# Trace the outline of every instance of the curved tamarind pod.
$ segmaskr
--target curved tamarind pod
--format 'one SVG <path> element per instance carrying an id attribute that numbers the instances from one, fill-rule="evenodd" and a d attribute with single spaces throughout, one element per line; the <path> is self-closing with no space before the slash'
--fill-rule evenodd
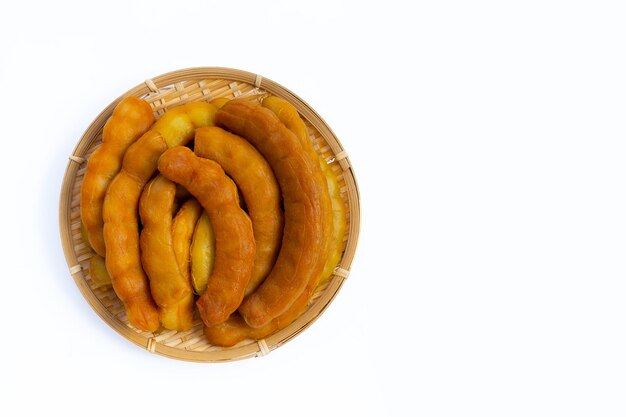
<path id="1" fill-rule="evenodd" d="M 154 116 L 149 104 L 144 100 L 134 97 L 127 97 L 117 105 L 104 127 L 102 137 L 103 144 L 89 157 L 82 185 L 80 207 L 82 220 L 86 228 L 89 243 L 96 253 L 101 256 L 105 256 L 105 245 L 103 235 L 103 203 L 106 191 L 112 179 L 120 170 L 123 157 L 128 147 L 147 131 L 154 122 Z"/>
<path id="2" fill-rule="evenodd" d="M 256 256 L 253 275 L 245 291 L 246 296 L 253 292 L 270 272 L 274 265 L 279 250 L 282 237 L 283 219 L 280 191 L 278 184 L 270 166 L 260 153 L 247 141 L 240 137 L 215 126 L 197 129 L 195 136 L 194 151 L 198 156 L 212 160 L 218 163 L 233 180 L 241 193 L 251 220 L 256 244 Z"/>
<path id="3" fill-rule="evenodd" d="M 201 206 L 195 199 L 191 198 L 182 205 L 175 216 L 172 225 L 172 244 L 177 263 L 180 271 L 186 281 L 190 283 L 190 249 L 191 239 L 196 223 L 202 212 Z M 194 297 L 193 293 L 190 294 L 170 307 L 160 308 L 161 321 L 164 327 L 183 331 L 191 328 L 193 321 Z M 182 189 L 187 197 L 191 195 L 181 187 L 176 186 L 176 198 L 178 199 Z"/>
<path id="4" fill-rule="evenodd" d="M 106 264 L 111 277 L 114 290 L 125 306 L 129 322 L 138 328 L 148 331 L 156 331 L 160 325 L 157 308 L 151 295 L 148 280 L 141 266 L 139 242 L 139 234 L 137 212 L 139 199 L 144 186 L 156 171 L 158 158 L 170 147 L 185 144 L 192 138 L 195 128 L 202 127 L 213 123 L 216 108 L 212 104 L 197 102 L 175 108 L 167 112 L 138 140 L 129 147 L 124 157 L 122 168 L 110 184 L 106 194 L 103 208 L 104 230 L 104 237 L 106 245 Z"/>
<path id="5" fill-rule="evenodd" d="M 218 109 L 211 104 L 203 102 L 193 102 L 167 111 L 153 126 L 151 130 L 159 132 L 169 148 L 186 144 L 192 139 L 195 129 L 213 124 L 215 113 Z"/>
<path id="6" fill-rule="evenodd" d="M 161 318 L 161 322 L 165 328 L 176 330 L 186 330 L 191 327 L 193 316 L 193 298 L 192 289 L 188 279 L 180 271 L 173 246 L 172 225 L 172 215 L 176 191 L 176 185 L 171 181 L 160 175 L 146 185 L 141 196 L 139 204 L 139 212 L 143 227 L 140 236 L 141 261 L 143 267 L 149 278 L 151 293 L 158 307 Z"/>
<path id="7" fill-rule="evenodd" d="M 204 334 L 208 341 L 213 345 L 225 347 L 230 347 L 248 338 L 257 340 L 265 338 L 289 325 L 305 312 L 316 287 L 330 277 L 340 259 L 343 237 L 346 225 L 345 218 L 345 209 L 339 194 L 338 187 L 332 188 L 329 180 L 329 188 L 334 208 L 336 202 L 341 203 L 340 210 L 333 210 L 333 222 L 335 226 L 331 251 L 323 272 L 319 280 L 312 279 L 302 293 L 290 306 L 288 310 L 263 327 L 257 328 L 249 327 L 238 313 L 231 315 L 227 321 L 211 327 L 204 326 Z M 333 184 L 337 183 L 335 178 Z"/>
<path id="8" fill-rule="evenodd" d="M 332 174 L 332 178 L 327 175 L 328 185 L 333 205 L 333 239 L 331 243 L 331 252 L 325 265 L 324 270 L 318 280 L 313 277 L 303 292 L 291 305 L 288 310 L 261 328 L 254 328 L 247 325 L 240 315 L 236 313 L 230 316 L 228 320 L 223 323 L 210 327 L 204 326 L 204 335 L 212 345 L 230 347 L 246 339 L 263 339 L 289 325 L 305 312 L 316 287 L 330 277 L 341 257 L 343 237 L 346 225 L 345 216 L 345 208 L 340 196 L 336 178 L 331 170 L 327 170 Z"/>
<path id="9" fill-rule="evenodd" d="M 158 306 L 169 305 L 181 299 L 188 287 L 181 283 L 180 274 L 173 250 L 172 239 L 172 210 L 176 188 L 174 183 L 161 176 L 157 176 L 144 186 L 139 202 L 139 213 L 142 225 L 140 236 L 140 254 L 142 265 L 148 276 L 152 295 Z M 176 279 L 169 279 L 174 275 Z"/>
<path id="10" fill-rule="evenodd" d="M 140 257 L 137 206 L 144 185 L 152 175 L 152 166 L 156 164 L 157 156 L 166 150 L 167 146 L 157 132 L 150 130 L 129 148 L 124 158 L 123 167 L 108 188 L 103 208 L 104 228 L 104 235 L 106 246 L 106 265 L 112 280 L 113 289 L 124 304 L 129 322 L 140 329 L 155 332 L 160 324 L 158 310 L 150 292 L 148 280 L 141 266 Z M 126 172 L 125 165 L 133 173 Z"/>
<path id="11" fill-rule="evenodd" d="M 190 198 L 184 203 L 175 215 L 172 226 L 172 244 L 177 263 L 180 271 L 187 281 L 191 283 L 190 262 L 191 264 L 191 246 L 195 228 L 198 221 L 203 212 L 201 205 L 194 198 Z M 183 188 L 177 186 L 177 196 L 178 190 Z"/>
<path id="12" fill-rule="evenodd" d="M 224 321 L 235 311 L 240 304 L 246 287 L 252 275 L 255 253 L 255 245 L 251 221 L 239 205 L 236 186 L 226 175 L 220 166 L 213 161 L 196 156 L 190 149 L 181 146 L 170 149 L 159 158 L 158 167 L 163 176 L 184 186 L 203 206 L 210 220 L 214 232 L 216 245 L 214 266 L 205 291 L 197 301 L 198 310 L 205 325 L 214 325 Z"/>
<path id="13" fill-rule="evenodd" d="M 215 238 L 212 226 L 206 212 L 203 212 L 199 219 L 193 232 L 193 239 L 191 245 L 191 278 L 194 289 L 197 294 L 201 295 L 205 292 L 209 278 L 213 269 L 215 257 Z"/>
<path id="14" fill-rule="evenodd" d="M 286 127 L 295 134 L 305 150 L 310 156 L 316 160 L 319 158 L 313 147 L 309 137 L 308 131 L 305 124 L 300 117 L 296 108 L 292 106 L 289 102 L 276 96 L 269 96 L 264 98 L 261 104 L 262 106 L 271 110 Z"/>
<path id="15" fill-rule="evenodd" d="M 341 196 L 337 178 L 324 159 L 315 152 L 311 143 L 306 125 L 299 115 L 297 109 L 289 102 L 281 98 L 274 96 L 268 96 L 263 100 L 262 105 L 274 112 L 282 123 L 297 136 L 302 146 L 310 154 L 311 158 L 317 158 L 329 192 L 332 211 L 332 238 L 330 244 L 328 257 L 319 281 L 323 282 L 329 278 L 339 262 L 341 258 L 343 243 L 343 239 L 346 227 L 346 210 Z"/>
<path id="16" fill-rule="evenodd" d="M 219 98 L 217 98 L 211 101 L 210 103 L 214 105 L 219 109 L 220 108 L 229 101 L 230 101 L 230 99 L 223 97 Z"/>
<path id="17" fill-rule="evenodd" d="M 330 240 L 329 230 L 332 225 L 332 221 L 328 191 L 322 177 L 317 160 L 312 161 L 307 152 L 303 150 L 296 136 L 283 125 L 273 112 L 260 106 L 241 100 L 232 100 L 216 112 L 216 123 L 243 137 L 253 144 L 269 163 L 280 185 L 285 209 L 284 231 L 282 245 L 275 266 L 257 290 L 244 300 L 239 310 L 246 323 L 252 327 L 262 327 L 286 311 L 289 307 L 304 290 L 312 276 L 317 277 L 323 269 Z"/>

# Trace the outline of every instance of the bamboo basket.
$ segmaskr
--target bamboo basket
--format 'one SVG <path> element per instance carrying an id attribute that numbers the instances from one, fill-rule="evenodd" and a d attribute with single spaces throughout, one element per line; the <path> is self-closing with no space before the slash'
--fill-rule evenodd
<path id="1" fill-rule="evenodd" d="M 103 110 L 89 126 L 70 155 L 63 182 L 60 197 L 60 232 L 63 247 L 70 273 L 84 297 L 100 317 L 110 326 L 127 339 L 151 352 L 175 359 L 200 362 L 217 362 L 238 360 L 265 355 L 289 341 L 307 328 L 319 317 L 334 298 L 348 276 L 355 252 L 359 233 L 360 213 L 358 188 L 350 161 L 346 152 L 330 128 L 312 108 L 296 95 L 279 84 L 261 76 L 240 70 L 211 67 L 202 67 L 175 71 L 150 79 L 126 92 Z M 87 160 L 93 151 L 101 144 L 102 130 L 116 105 L 126 96 L 135 96 L 145 99 L 151 106 L 157 118 L 169 109 L 191 102 L 208 101 L 221 97 L 258 100 L 269 93 L 284 98 L 296 107 L 306 124 L 315 149 L 329 164 L 338 177 L 342 197 L 346 206 L 347 224 L 342 258 L 331 279 L 317 289 L 307 310 L 292 324 L 262 340 L 245 340 L 229 349 L 210 345 L 203 335 L 202 322 L 196 317 L 192 328 L 184 332 L 165 330 L 155 334 L 138 330 L 129 324 L 122 304 L 110 286 L 96 287 L 89 276 L 89 261 L 93 253 L 88 244 L 84 242 L 80 232 L 80 191 Z"/>

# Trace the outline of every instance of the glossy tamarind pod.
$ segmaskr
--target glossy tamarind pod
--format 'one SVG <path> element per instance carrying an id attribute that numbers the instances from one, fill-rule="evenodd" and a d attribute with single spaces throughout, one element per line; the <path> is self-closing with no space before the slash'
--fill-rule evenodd
<path id="1" fill-rule="evenodd" d="M 198 156 L 210 159 L 221 165 L 224 170 L 234 181 L 243 198 L 252 224 L 256 246 L 256 256 L 253 275 L 246 289 L 245 295 L 252 293 L 266 277 L 274 266 L 282 238 L 283 218 L 280 189 L 270 166 L 260 153 L 247 141 L 240 137 L 215 126 L 197 129 L 195 136 L 194 151 Z"/>
<path id="2" fill-rule="evenodd" d="M 162 176 L 158 175 L 146 185 L 140 198 L 139 209 L 140 216 L 143 227 L 140 236 L 141 260 L 144 270 L 149 278 L 151 293 L 159 309 L 161 323 L 165 328 L 180 331 L 189 329 L 192 325 L 193 315 L 193 292 L 188 278 L 183 275 L 179 267 L 173 245 L 172 225 L 173 221 L 172 215 L 176 192 L 176 184 Z"/>
<path id="3" fill-rule="evenodd" d="M 172 226 L 172 243 L 177 263 L 180 271 L 185 278 L 191 283 L 191 248 L 194 232 L 198 221 L 203 212 L 202 208 L 195 198 L 190 198 L 184 202 L 178 211 L 175 215 Z M 177 196 L 179 188 L 181 187 L 177 187 Z"/>
<path id="4" fill-rule="evenodd" d="M 97 254 L 104 257 L 106 252 L 103 234 L 103 204 L 107 188 L 113 178 L 121 168 L 123 157 L 129 146 L 148 130 L 155 120 L 151 107 L 146 101 L 135 97 L 127 97 L 118 104 L 103 128 L 102 143 L 89 158 L 81 189 L 81 201 L 80 205 L 81 217 L 87 233 L 88 242 Z"/>
<path id="5" fill-rule="evenodd" d="M 246 287 L 252 275 L 255 253 L 255 245 L 251 221 L 239 205 L 237 190 L 235 184 L 226 175 L 221 167 L 213 161 L 196 156 L 189 148 L 181 146 L 166 151 L 159 160 L 158 167 L 163 176 L 183 186 L 196 198 L 206 211 L 212 226 L 215 238 L 215 262 L 205 290 L 196 303 L 203 322 L 208 326 L 218 324 L 226 320 L 240 305 Z"/>
<path id="6" fill-rule="evenodd" d="M 256 291 L 247 296 L 238 310 L 250 327 L 262 327 L 286 311 L 304 290 L 312 276 L 317 278 L 323 270 L 331 237 L 332 217 L 327 187 L 323 180 L 317 160 L 312 160 L 309 154 L 303 148 L 298 139 L 277 117 L 272 111 L 255 104 L 241 100 L 231 100 L 216 112 L 216 123 L 230 131 L 241 136 L 253 144 L 269 163 L 280 185 L 285 211 L 283 239 L 280 251 L 273 269 Z"/>
<path id="7" fill-rule="evenodd" d="M 306 125 L 300 116 L 296 108 L 289 102 L 277 96 L 268 96 L 263 100 L 262 105 L 274 112 L 282 123 L 298 137 L 302 146 L 310 154 L 311 158 L 317 158 L 326 183 L 330 199 L 332 211 L 332 237 L 328 253 L 328 257 L 325 263 L 324 269 L 319 279 L 320 283 L 326 281 L 332 274 L 341 259 L 343 244 L 343 239 L 346 227 L 346 211 L 345 206 L 340 194 L 340 190 L 337 177 L 324 159 L 315 152 L 311 143 Z"/>

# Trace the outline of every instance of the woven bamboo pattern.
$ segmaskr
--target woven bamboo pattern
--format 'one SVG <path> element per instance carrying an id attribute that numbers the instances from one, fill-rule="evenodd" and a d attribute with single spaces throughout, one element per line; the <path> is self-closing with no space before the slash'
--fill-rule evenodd
<path id="1" fill-rule="evenodd" d="M 348 276 L 355 252 L 359 233 L 360 215 L 358 187 L 348 155 L 330 128 L 317 113 L 295 94 L 278 84 L 257 74 L 226 68 L 205 67 L 175 71 L 148 80 L 125 93 L 104 109 L 86 130 L 69 158 L 61 191 L 59 221 L 62 244 L 70 273 L 85 298 L 100 317 L 115 330 L 127 339 L 151 352 L 177 359 L 200 362 L 230 361 L 265 355 L 292 339 L 314 322 L 334 298 Z M 222 97 L 260 100 L 269 93 L 284 98 L 296 107 L 306 124 L 315 149 L 329 164 L 338 177 L 342 198 L 346 206 L 347 222 L 343 256 L 333 276 L 316 291 L 307 311 L 289 326 L 262 340 L 246 340 L 228 349 L 210 345 L 204 337 L 202 323 L 196 313 L 193 328 L 184 332 L 165 330 L 155 334 L 138 330 L 128 323 L 123 306 L 111 286 L 95 287 L 89 272 L 89 261 L 93 253 L 81 236 L 80 193 L 87 160 L 96 148 L 101 144 L 102 130 L 116 105 L 124 98 L 131 95 L 145 99 L 151 106 L 157 119 L 167 110 L 190 102 L 207 101 Z"/>

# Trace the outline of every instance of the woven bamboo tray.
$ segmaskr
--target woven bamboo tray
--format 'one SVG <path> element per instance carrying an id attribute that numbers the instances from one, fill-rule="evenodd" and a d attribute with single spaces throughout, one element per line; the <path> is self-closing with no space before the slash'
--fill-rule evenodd
<path id="1" fill-rule="evenodd" d="M 150 79 L 126 92 L 102 111 L 86 130 L 69 158 L 60 195 L 60 231 L 62 243 L 69 270 L 82 294 L 99 316 L 116 331 L 127 339 L 151 352 L 177 359 L 201 362 L 213 362 L 230 361 L 265 355 L 292 339 L 314 322 L 334 298 L 348 275 L 355 252 L 359 231 L 360 214 L 358 189 L 351 164 L 346 152 L 330 128 L 314 110 L 295 94 L 278 84 L 262 76 L 243 71 L 224 68 L 207 67 L 175 71 Z M 347 212 L 347 225 L 342 258 L 331 279 L 317 289 L 307 311 L 289 326 L 262 340 L 245 340 L 229 349 L 210 345 L 204 336 L 201 321 L 196 317 L 193 327 L 189 331 L 181 332 L 167 330 L 157 333 L 140 331 L 129 324 L 122 304 L 110 286 L 95 287 L 89 274 L 89 260 L 93 253 L 80 234 L 80 191 L 87 160 L 93 151 L 101 144 L 102 130 L 116 105 L 126 96 L 135 96 L 145 99 L 151 106 L 157 119 L 167 110 L 191 102 L 212 100 L 219 97 L 258 100 L 268 93 L 284 98 L 296 107 L 305 121 L 316 150 L 329 164 L 338 176 L 341 193 Z"/>

